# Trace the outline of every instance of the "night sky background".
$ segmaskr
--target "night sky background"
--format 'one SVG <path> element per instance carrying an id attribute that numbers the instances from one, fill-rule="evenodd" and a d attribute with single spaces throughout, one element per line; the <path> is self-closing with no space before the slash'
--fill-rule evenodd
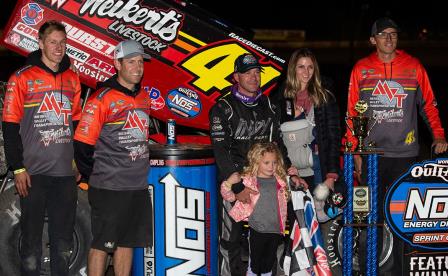
<path id="1" fill-rule="evenodd" d="M 230 0 L 222 1 L 208 1 L 192 0 L 191 2 L 241 27 L 252 28 L 293 29 L 306 30 L 308 40 L 328 40 L 367 39 L 372 24 L 377 17 L 388 16 L 394 19 L 401 28 L 405 37 L 411 39 L 416 39 L 423 28 L 428 29 L 430 39 L 448 39 L 448 30 L 447 9 L 442 7 L 443 1 L 419 1 L 417 5 L 407 1 L 377 1 L 373 0 L 347 1 L 290 1 L 280 0 L 263 2 L 259 1 Z"/>

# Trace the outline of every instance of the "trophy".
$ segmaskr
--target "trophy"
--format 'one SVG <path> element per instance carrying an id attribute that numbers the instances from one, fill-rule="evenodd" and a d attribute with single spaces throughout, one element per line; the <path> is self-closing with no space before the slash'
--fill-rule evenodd
<path id="1" fill-rule="evenodd" d="M 370 117 L 364 115 L 368 108 L 368 104 L 363 100 L 359 100 L 355 105 L 355 109 L 359 114 L 356 116 L 346 116 L 345 121 L 347 126 L 353 135 L 357 138 L 358 142 L 355 152 L 365 152 L 370 150 L 364 144 L 364 140 L 369 134 L 371 130 L 376 123 L 375 119 L 373 123 L 369 129 L 369 123 L 371 119 Z M 353 125 L 353 129 L 348 122 L 350 119 Z"/>
<path id="2" fill-rule="evenodd" d="M 357 137 L 358 143 L 356 149 L 352 151 L 352 143 L 347 142 L 344 157 L 344 177 L 347 189 L 347 205 L 344 210 L 343 255 L 344 253 L 343 264 L 344 270 L 343 275 L 352 275 L 353 265 L 354 251 L 354 238 L 359 245 L 360 241 L 361 233 L 366 232 L 366 253 L 368 251 L 366 263 L 366 275 L 377 275 L 375 269 L 378 262 L 377 242 L 378 202 L 378 175 L 377 171 L 378 163 L 378 155 L 383 152 L 374 148 L 374 143 L 370 142 L 368 146 L 364 146 L 364 140 L 377 122 L 376 117 L 372 123 L 371 117 L 363 115 L 368 110 L 368 105 L 365 101 L 361 100 L 355 104 L 355 110 L 359 113 L 355 116 L 346 116 L 345 121 L 353 136 Z M 363 185 L 354 186 L 354 156 L 362 155 L 366 162 L 362 162 L 367 165 L 367 186 Z M 349 121 L 353 122 L 351 127 Z"/>

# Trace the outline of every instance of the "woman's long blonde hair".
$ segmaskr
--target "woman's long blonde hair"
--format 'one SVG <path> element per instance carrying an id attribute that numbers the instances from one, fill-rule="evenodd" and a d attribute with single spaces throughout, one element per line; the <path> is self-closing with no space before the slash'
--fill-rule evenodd
<path id="1" fill-rule="evenodd" d="M 314 105 L 318 106 L 328 101 L 328 91 L 325 90 L 322 85 L 319 67 L 315 56 L 309 49 L 304 48 L 294 51 L 290 58 L 288 65 L 287 72 L 286 86 L 284 92 L 285 98 L 290 99 L 295 99 L 296 93 L 303 90 L 307 88 L 310 97 Z M 296 69 L 298 60 L 304 57 L 310 58 L 313 63 L 314 69 L 313 75 L 308 84 L 308 87 L 301 87 L 300 81 L 296 78 Z"/>
<path id="2" fill-rule="evenodd" d="M 243 176 L 257 176 L 258 169 L 259 163 L 261 159 L 265 153 L 274 153 L 277 159 L 277 166 L 275 170 L 275 175 L 281 179 L 286 182 L 286 173 L 282 156 L 279 149 L 276 144 L 269 142 L 265 143 L 257 143 L 251 146 L 247 156 L 248 158 L 249 165 L 243 169 Z"/>

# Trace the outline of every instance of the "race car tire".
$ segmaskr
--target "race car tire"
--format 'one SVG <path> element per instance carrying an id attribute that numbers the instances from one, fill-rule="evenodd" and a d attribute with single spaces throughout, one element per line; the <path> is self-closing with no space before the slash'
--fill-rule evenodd
<path id="1" fill-rule="evenodd" d="M 324 241 L 325 250 L 327 254 L 328 262 L 333 275 L 342 275 L 343 273 L 342 263 L 343 249 L 343 229 L 341 220 L 331 220 L 321 225 L 320 224 Z M 388 227 L 385 227 L 386 231 L 384 231 L 382 244 L 383 244 L 382 250 L 378 254 L 378 259 L 380 263 L 379 273 L 383 273 L 389 270 L 392 266 L 392 258 L 391 258 L 393 246 L 393 236 Z M 354 248 L 366 248 L 366 231 L 365 228 L 361 233 L 359 238 L 361 246 L 355 243 Z M 353 261 L 353 271 L 360 271 L 359 261 L 355 254 Z"/>
<path id="2" fill-rule="evenodd" d="M 9 180 L 5 189 L 0 195 L 0 267 L 0 275 L 20 275 L 20 260 L 19 256 L 21 239 L 21 233 L 19 225 L 20 213 L 20 201 L 15 189 L 13 181 Z M 73 251 L 70 260 L 70 275 L 77 276 L 87 276 L 86 268 L 88 252 L 90 245 L 91 238 L 90 223 L 90 209 L 87 197 L 87 192 L 79 189 L 78 194 L 78 202 L 76 220 L 73 235 L 74 240 Z M 45 222 L 44 227 L 41 269 L 41 275 L 51 275 L 49 263 L 49 241 L 47 233 L 47 223 Z"/>
<path id="3" fill-rule="evenodd" d="M 20 270 L 19 268 L 20 264 L 19 253 L 18 249 L 20 232 L 19 227 L 20 210 L 18 197 L 15 193 L 14 182 L 11 180 L 6 183 L 5 190 L 0 195 L 0 246 L 3 250 L 0 250 L 0 275 L 20 275 Z"/>

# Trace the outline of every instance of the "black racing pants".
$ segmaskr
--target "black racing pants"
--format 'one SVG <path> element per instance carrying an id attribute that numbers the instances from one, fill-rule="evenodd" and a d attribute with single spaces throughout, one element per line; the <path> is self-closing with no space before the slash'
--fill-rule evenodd
<path id="1" fill-rule="evenodd" d="M 69 263 L 73 242 L 73 235 L 76 211 L 77 199 L 77 188 L 74 176 L 60 177 L 56 177 L 40 175 L 31 175 L 31 186 L 28 196 L 20 198 L 21 213 L 20 224 L 22 235 L 20 254 L 21 260 L 21 276 L 40 276 L 42 248 L 42 237 L 45 215 L 47 211 L 48 219 L 48 233 L 50 241 L 50 262 L 52 276 L 69 276 Z"/>
<path id="2" fill-rule="evenodd" d="M 240 276 L 245 275 L 246 267 L 241 258 L 242 252 L 242 247 L 241 243 L 243 231 L 244 222 L 236 222 L 229 216 L 228 212 L 232 206 L 229 202 L 225 201 L 219 196 L 220 201 L 219 206 L 219 230 L 220 234 L 219 243 L 219 275 L 224 276 Z"/>

